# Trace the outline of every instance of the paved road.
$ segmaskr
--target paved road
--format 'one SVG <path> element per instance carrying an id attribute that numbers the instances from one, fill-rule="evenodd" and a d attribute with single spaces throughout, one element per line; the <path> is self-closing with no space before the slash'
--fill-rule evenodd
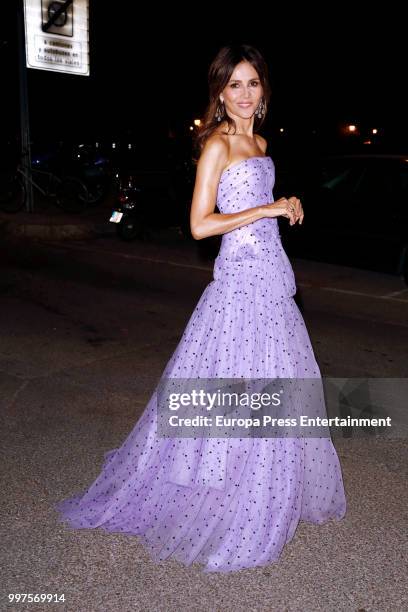
<path id="1" fill-rule="evenodd" d="M 301 523 L 292 542 L 285 549 L 278 564 L 225 576 L 203 575 L 197 567 L 186 568 L 173 561 L 154 565 L 135 538 L 95 531 L 70 531 L 56 522 L 52 503 L 86 486 L 98 473 L 104 452 L 122 442 L 141 413 L 164 366 L 173 351 L 198 298 L 211 277 L 211 263 L 199 259 L 194 250 L 175 241 L 167 245 L 123 244 L 108 236 L 90 241 L 62 243 L 27 243 L 9 241 L 2 243 L 0 380 L 2 392 L 2 508 L 3 512 L 2 555 L 4 563 L 0 609 L 51 609 L 24 605 L 6 607 L 7 592 L 65 593 L 66 602 L 58 610 L 182 610 L 375 611 L 407 609 L 407 440 L 361 439 L 336 439 L 348 500 L 348 513 L 343 521 L 318 527 Z M 407 289 L 400 278 L 295 260 L 294 266 L 299 292 L 298 298 L 323 375 L 330 376 L 408 377 Z"/>

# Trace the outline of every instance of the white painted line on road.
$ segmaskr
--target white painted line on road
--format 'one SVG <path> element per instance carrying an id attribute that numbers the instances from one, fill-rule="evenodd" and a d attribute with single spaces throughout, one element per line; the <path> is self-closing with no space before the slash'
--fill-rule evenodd
<path id="1" fill-rule="evenodd" d="M 143 256 L 124 254 L 120 253 L 120 256 L 130 259 L 135 259 L 148 262 L 168 265 L 178 267 L 188 268 L 191 269 L 207 271 L 212 271 L 212 267 L 205 266 L 201 266 L 194 264 L 175 262 L 168 260 L 164 260 L 160 259 L 150 258 Z M 103 252 L 111 253 L 116 255 L 118 253 L 114 251 L 104 251 Z"/>
<path id="2" fill-rule="evenodd" d="M 401 299 L 393 297 L 392 298 L 393 294 L 377 295 L 364 292 L 360 292 L 352 290 L 343 289 L 330 287 L 319 287 L 320 290 L 349 294 L 364 297 L 368 297 L 372 299 L 379 299 L 396 301 L 406 303 L 408 304 L 408 301 L 405 299 Z M 395 292 L 398 296 L 401 292 Z"/>
<path id="3" fill-rule="evenodd" d="M 395 296 L 406 294 L 408 297 L 408 288 L 403 290 L 393 292 L 389 294 L 387 294 L 383 297 L 387 297 L 391 298 Z"/>
<path id="4" fill-rule="evenodd" d="M 110 254 L 128 259 L 135 259 L 148 262 L 169 265 L 177 267 L 189 268 L 198 270 L 209 271 L 213 270 L 213 266 L 200 266 L 196 264 L 192 264 L 176 262 L 170 260 L 166 260 L 131 254 L 106 249 L 102 249 L 98 251 L 96 249 L 78 245 L 73 246 L 46 241 L 43 240 L 42 243 L 57 248 L 73 250 L 79 250 L 88 252 Z"/>
<path id="5" fill-rule="evenodd" d="M 341 293 L 373 299 L 378 299 L 404 303 L 408 303 L 408 299 L 401 299 L 393 296 L 408 293 L 408 289 L 406 289 L 383 295 L 379 295 L 351 290 L 332 287 L 326 287 L 311 283 L 296 282 L 297 287 L 320 289 L 319 290 Z M 97 252 L 110 254 L 128 259 L 135 259 L 152 263 L 161 264 L 190 269 L 211 272 L 213 271 L 213 266 L 202 266 L 195 264 L 176 262 L 169 260 L 157 259 L 139 255 L 124 253 L 107 249 L 103 249 Z M 73 246 L 65 244 L 55 243 L 51 241 L 40 241 L 51 246 L 64 249 L 79 250 L 96 253 L 96 249 L 78 245 Z"/>

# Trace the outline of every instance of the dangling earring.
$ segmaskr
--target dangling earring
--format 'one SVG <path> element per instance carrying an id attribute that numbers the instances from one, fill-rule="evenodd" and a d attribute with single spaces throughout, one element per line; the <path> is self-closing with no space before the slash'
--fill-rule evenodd
<path id="1" fill-rule="evenodd" d="M 216 119 L 219 123 L 222 119 L 222 117 L 224 113 L 223 106 L 223 102 L 221 102 L 221 105 L 218 105 L 217 108 L 215 116 Z"/>
<path id="2" fill-rule="evenodd" d="M 260 119 L 264 116 L 265 110 L 265 105 L 263 101 L 262 99 L 257 109 L 256 110 L 256 116 Z"/>

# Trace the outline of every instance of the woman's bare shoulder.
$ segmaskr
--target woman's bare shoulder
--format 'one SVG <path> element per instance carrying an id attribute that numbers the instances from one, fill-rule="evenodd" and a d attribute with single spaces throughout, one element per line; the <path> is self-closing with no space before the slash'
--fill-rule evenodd
<path id="1" fill-rule="evenodd" d="M 255 135 L 258 145 L 264 153 L 265 155 L 268 146 L 268 142 L 267 141 L 262 135 L 258 134 Z"/>
<path id="2" fill-rule="evenodd" d="M 215 165 L 223 166 L 227 163 L 229 154 L 229 144 L 224 135 L 217 133 L 213 133 L 207 139 L 201 152 L 199 162 L 209 162 Z"/>
<path id="3" fill-rule="evenodd" d="M 219 153 L 226 152 L 228 155 L 229 149 L 229 142 L 227 136 L 221 133 L 217 132 L 213 132 L 208 138 L 204 146 L 203 150 L 211 150 Z"/>

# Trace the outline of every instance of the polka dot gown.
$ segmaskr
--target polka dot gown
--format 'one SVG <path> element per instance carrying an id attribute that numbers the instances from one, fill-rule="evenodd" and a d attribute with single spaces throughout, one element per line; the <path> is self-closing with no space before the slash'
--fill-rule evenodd
<path id="1" fill-rule="evenodd" d="M 292 539 L 300 520 L 321 524 L 331 519 L 340 520 L 346 513 L 346 502 L 339 460 L 331 438 L 157 438 L 157 387 L 138 422 L 120 447 L 107 452 L 99 475 L 87 490 L 55 504 L 61 520 L 73 528 L 96 528 L 138 536 L 156 562 L 171 557 L 188 565 L 194 562 L 203 564 L 205 572 L 227 572 L 277 562 L 285 544 Z M 303 319 L 293 297 L 296 287 L 293 271 L 281 243 L 277 219 L 264 218 L 223 235 L 219 253 L 214 263 L 213 280 L 207 285 L 188 322 L 179 343 L 164 370 L 163 377 L 178 378 L 292 378 L 322 378 Z M 221 213 L 230 213 L 273 201 L 275 167 L 271 157 L 250 157 L 226 169 L 219 181 L 217 204 Z"/>

